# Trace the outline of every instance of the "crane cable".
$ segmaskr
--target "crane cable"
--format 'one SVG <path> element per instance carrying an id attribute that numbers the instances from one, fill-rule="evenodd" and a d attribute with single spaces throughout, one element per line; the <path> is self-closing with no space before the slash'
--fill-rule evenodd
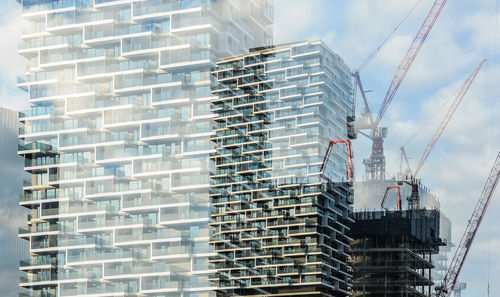
<path id="1" fill-rule="evenodd" d="M 415 133 L 408 139 L 402 147 L 405 148 L 427 125 L 435 119 L 437 115 L 443 111 L 446 106 L 450 103 L 453 98 L 455 98 L 459 91 L 459 89 L 458 88 L 454 94 L 453 92 L 453 96 L 450 96 L 434 113 Z"/>
<path id="2" fill-rule="evenodd" d="M 371 53 L 362 63 L 357 69 L 356 71 L 359 72 L 371 61 L 382 48 L 390 39 L 399 28 L 408 18 L 418 6 L 422 1 L 423 0 L 418 0 L 417 2 L 401 21 L 394 29 L 383 41 L 378 47 L 374 49 Z"/>

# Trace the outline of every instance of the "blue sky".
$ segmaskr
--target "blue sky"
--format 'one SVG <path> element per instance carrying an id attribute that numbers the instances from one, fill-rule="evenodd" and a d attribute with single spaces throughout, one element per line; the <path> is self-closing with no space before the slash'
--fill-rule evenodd
<path id="1" fill-rule="evenodd" d="M 457 245 L 488 175 L 493 161 L 500 148 L 498 135 L 500 122 L 498 101 L 500 90 L 496 82 L 500 77 L 498 53 L 500 20 L 497 0 L 465 1 L 448 0 L 446 5 L 387 112 L 381 124 L 389 127 L 389 135 L 385 147 L 389 174 L 395 174 L 399 168 L 399 146 L 406 142 L 419 128 L 437 112 L 437 117 L 406 147 L 413 169 L 448 107 L 439 108 L 457 93 L 460 86 L 484 57 L 489 61 L 483 68 L 421 171 L 421 179 L 440 199 L 442 208 L 453 222 L 453 240 Z M 412 0 L 275 0 L 275 43 L 315 38 L 323 40 L 335 51 L 342 56 L 350 67 L 354 69 L 368 56 L 395 27 L 416 2 Z M 500 192 L 493 199 L 462 271 L 460 280 L 468 282 L 468 287 L 461 295 L 467 297 L 487 296 L 487 285 L 490 278 L 490 296 L 498 296 L 500 292 L 500 260 L 495 253 L 500 250 L 500 229 L 497 218 L 500 213 Z M 367 95 L 373 112 L 377 112 L 394 73 L 434 1 L 422 0 L 418 7 L 377 56 L 361 73 L 365 89 L 375 90 Z M 360 137 L 355 144 L 357 178 L 361 180 L 364 170 L 361 160 L 369 155 L 370 142 Z"/>
<path id="2" fill-rule="evenodd" d="M 389 173 L 395 173 L 399 167 L 399 146 L 407 141 L 414 132 L 435 113 L 439 112 L 437 117 L 407 146 L 407 152 L 414 167 L 447 108 L 440 110 L 439 106 L 451 98 L 482 58 L 487 58 L 488 62 L 480 73 L 421 172 L 422 181 L 440 197 L 442 208 L 452 220 L 454 243 L 458 242 L 488 174 L 493 160 L 500 148 L 500 142 L 498 137 L 500 120 L 498 116 L 500 90 L 496 82 L 500 77 L 498 52 L 500 47 L 500 29 L 499 0 L 463 1 L 449 0 L 445 7 L 381 124 L 389 127 L 389 135 L 385 146 Z M 321 39 L 344 58 L 348 65 L 354 69 L 393 29 L 414 4 L 416 0 L 275 0 L 275 43 L 279 43 L 310 39 Z M 491 279 L 490 296 L 500 296 L 500 258 L 496 257 L 495 251 L 500 251 L 500 228 L 497 217 L 500 213 L 500 191 L 494 197 L 461 275 L 461 280 L 468 282 L 468 288 L 462 293 L 464 297 L 486 296 L 487 280 Z M 374 60 L 361 73 L 365 88 L 375 90 L 367 95 L 373 111 L 377 111 L 396 68 L 432 4 L 434 0 L 422 0 L 420 5 Z M 24 73 L 23 60 L 16 52 L 22 25 L 18 4 L 13 0 L 4 1 L 0 17 L 0 28 L 2 35 L 0 46 L 0 106 L 15 109 L 24 109 L 27 105 L 25 93 L 15 87 L 16 77 Z M 358 180 L 364 169 L 360 161 L 369 154 L 370 143 L 361 137 L 355 143 Z"/>
<path id="3" fill-rule="evenodd" d="M 0 27 L 2 34 L 2 40 L 0 43 L 0 106 L 12 109 L 24 109 L 28 106 L 26 93 L 16 87 L 16 81 L 18 76 L 23 76 L 25 69 L 24 65 L 26 60 L 17 54 L 17 48 L 24 23 L 20 16 L 21 13 L 19 4 L 14 0 L 3 0 L 0 12 Z"/>

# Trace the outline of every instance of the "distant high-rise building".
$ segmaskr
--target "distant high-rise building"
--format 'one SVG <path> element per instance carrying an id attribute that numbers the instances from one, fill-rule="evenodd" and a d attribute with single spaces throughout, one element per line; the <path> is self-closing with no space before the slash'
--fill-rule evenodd
<path id="1" fill-rule="evenodd" d="M 13 139 L 12 135 L 17 135 L 17 130 L 19 126 L 18 121 L 18 112 L 16 111 L 0 107 L 0 128 L 3 133 L 3 140 L 0 144 L 0 152 L 13 151 L 17 151 L 17 141 L 18 143 L 17 136 Z"/>
<path id="2" fill-rule="evenodd" d="M 0 107 L 0 201 L 1 205 L 0 210 L 0 287 L 4 296 L 17 296 L 18 292 L 19 266 L 20 260 L 26 258 L 27 246 L 26 242 L 18 238 L 17 229 L 23 225 L 23 220 L 27 214 L 25 210 L 18 205 L 19 196 L 22 191 L 21 189 L 23 182 L 23 159 L 17 156 L 18 140 L 18 112 Z"/>
<path id="3" fill-rule="evenodd" d="M 20 286 L 30 290 L 26 296 L 164 296 L 201 297 L 210 295 L 208 257 L 214 253 L 209 249 L 209 168 L 208 155 L 212 150 L 211 80 L 210 71 L 218 58 L 245 52 L 252 47 L 272 44 L 273 5 L 271 0 L 19 0 L 23 9 L 23 17 L 30 23 L 30 31 L 23 35 L 19 53 L 29 60 L 26 80 L 18 85 L 29 93 L 30 110 L 22 115 L 19 154 L 24 157 L 26 171 L 33 175 L 25 184 L 20 204 L 31 211 L 27 225 L 19 235 L 30 243 L 30 261 L 21 269 L 27 273 L 21 280 Z"/>
<path id="4" fill-rule="evenodd" d="M 215 228 L 211 241 L 218 255 L 211 260 L 216 273 L 211 277 L 218 289 L 219 296 L 349 296 L 351 288 L 351 269 L 348 259 L 349 238 L 346 234 L 352 214 L 353 193 L 345 172 L 348 156 L 345 147 L 334 147 L 330 164 L 322 173 L 336 183 L 328 183 L 319 175 L 329 140 L 347 139 L 347 118 L 352 112 L 352 84 L 350 71 L 341 58 L 319 41 L 308 41 L 254 50 L 248 53 L 219 60 L 213 73 L 218 83 L 213 92 L 219 97 L 212 100 L 212 111 L 215 115 L 216 130 L 211 139 L 216 145 L 216 152 L 211 155 L 215 167 L 211 177 L 212 184 L 210 193 L 212 205 L 211 225 Z"/>

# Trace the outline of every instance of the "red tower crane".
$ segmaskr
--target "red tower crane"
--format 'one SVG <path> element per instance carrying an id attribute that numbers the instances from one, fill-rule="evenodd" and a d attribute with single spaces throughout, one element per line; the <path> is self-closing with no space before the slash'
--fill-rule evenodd
<path id="1" fill-rule="evenodd" d="M 418 191 L 418 181 L 416 178 L 419 172 L 427 158 L 447 126 L 455 112 L 470 88 L 479 71 L 486 61 L 484 58 L 462 85 L 457 96 L 453 102 L 438 128 L 435 132 L 422 156 L 414 173 L 413 174 L 403 145 L 400 149 L 402 156 L 405 160 L 407 165 L 406 173 L 410 173 L 410 178 L 402 182 L 409 184 L 412 188 L 412 193 L 408 200 L 408 204 L 411 209 L 419 208 L 419 203 L 420 197 Z"/>
<path id="2" fill-rule="evenodd" d="M 414 175 L 417 176 L 424 163 L 427 159 L 430 153 L 441 136 L 459 105 L 462 101 L 481 68 L 486 61 L 484 58 L 463 84 L 455 100 L 452 104 L 450 108 L 436 131 L 428 144 L 419 162 L 415 171 Z"/>
<path id="3" fill-rule="evenodd" d="M 499 153 L 488 178 L 485 184 L 475 208 L 470 219 L 456 251 L 445 276 L 442 285 L 436 288 L 436 296 L 441 297 L 447 297 L 451 295 L 455 287 L 459 275 L 469 251 L 472 243 L 494 193 L 500 178 L 500 153 Z"/>
<path id="4" fill-rule="evenodd" d="M 409 70 L 434 24 L 437 18 L 441 12 L 447 0 L 436 0 L 415 37 L 411 45 L 398 68 L 397 69 L 375 120 L 370 116 L 370 121 L 359 125 L 357 129 L 359 133 L 371 139 L 372 141 L 372 151 L 370 157 L 362 162 L 366 165 L 367 178 L 374 180 L 381 180 L 385 178 L 385 158 L 383 148 L 384 139 L 387 135 L 387 128 L 378 128 L 379 124 L 396 93 Z M 365 97 L 362 90 L 358 71 L 355 76 L 363 97 Z M 369 130 L 369 133 L 362 132 L 361 130 Z M 367 108 L 368 106 L 365 102 Z"/>

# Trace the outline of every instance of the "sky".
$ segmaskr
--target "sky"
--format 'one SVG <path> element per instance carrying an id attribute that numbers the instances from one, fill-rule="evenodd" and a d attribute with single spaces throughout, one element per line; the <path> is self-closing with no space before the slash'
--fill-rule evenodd
<path id="1" fill-rule="evenodd" d="M 388 172 L 390 177 L 399 171 L 400 161 L 399 147 L 405 143 L 429 120 L 433 119 L 405 148 L 413 168 L 415 168 L 428 143 L 462 84 L 484 57 L 488 59 L 419 174 L 424 184 L 439 197 L 442 209 L 453 222 L 453 242 L 457 245 L 471 215 L 500 147 L 498 137 L 500 122 L 498 101 L 500 90 L 496 82 L 500 77 L 498 50 L 500 46 L 499 0 L 463 1 L 449 0 L 444 8 L 380 125 L 389 127 L 389 134 L 385 144 Z M 392 31 L 415 4 L 416 0 L 275 0 L 275 29 L 274 40 L 275 44 L 308 39 L 321 39 L 344 59 L 352 69 L 356 69 L 362 62 Z M 500 226 L 497 221 L 500 210 L 500 191 L 496 191 L 461 273 L 460 280 L 467 282 L 468 288 L 461 293 L 465 297 L 500 296 L 500 259 L 496 253 L 500 248 Z M 378 111 L 395 72 L 432 5 L 435 0 L 421 0 L 420 4 L 372 61 L 361 71 L 361 78 L 366 90 L 374 90 L 367 94 L 370 106 L 374 114 Z M 363 179 L 364 167 L 361 161 L 369 155 L 371 143 L 361 135 L 354 143 L 356 176 L 357 180 Z M 490 292 L 487 296 L 488 280 L 490 284 Z M 361 110 L 362 106 L 358 104 L 356 109 Z"/>
<path id="2" fill-rule="evenodd" d="M 483 58 L 488 59 L 423 168 L 420 176 L 424 184 L 440 198 L 442 209 L 453 222 L 453 242 L 457 244 L 479 196 L 500 146 L 499 134 L 500 119 L 497 115 L 500 107 L 498 101 L 500 90 L 496 82 L 500 77 L 498 50 L 500 46 L 500 33 L 499 0 L 462 1 L 449 0 L 385 115 L 381 125 L 389 127 L 389 135 L 385 145 L 388 173 L 393 176 L 399 169 L 400 160 L 399 147 L 409 139 L 429 119 L 434 118 L 410 143 L 406 148 L 411 164 L 415 167 L 427 144 L 460 86 Z M 276 44 L 309 39 L 321 39 L 344 59 L 352 69 L 356 69 L 372 50 L 378 46 L 415 4 L 416 0 L 275 0 L 275 27 L 274 40 Z M 500 250 L 500 228 L 497 217 L 500 213 L 500 190 L 493 198 L 487 214 L 481 226 L 461 274 L 460 280 L 467 282 L 468 286 L 461 296 L 468 297 L 487 296 L 488 279 L 490 284 L 490 296 L 500 296 L 500 259 L 495 252 Z M 373 112 L 377 112 L 394 73 L 434 0 L 421 0 L 420 4 L 374 59 L 360 72 L 365 89 L 372 90 L 367 96 Z M 27 108 L 26 94 L 15 86 L 17 76 L 23 76 L 25 61 L 16 53 L 22 26 L 18 4 L 13 0 L 3 0 L 0 15 L 0 30 L 2 37 L 0 44 L 0 106 L 18 110 Z M 356 177 L 360 181 L 364 170 L 361 160 L 369 155 L 370 143 L 361 136 L 354 142 Z"/>

